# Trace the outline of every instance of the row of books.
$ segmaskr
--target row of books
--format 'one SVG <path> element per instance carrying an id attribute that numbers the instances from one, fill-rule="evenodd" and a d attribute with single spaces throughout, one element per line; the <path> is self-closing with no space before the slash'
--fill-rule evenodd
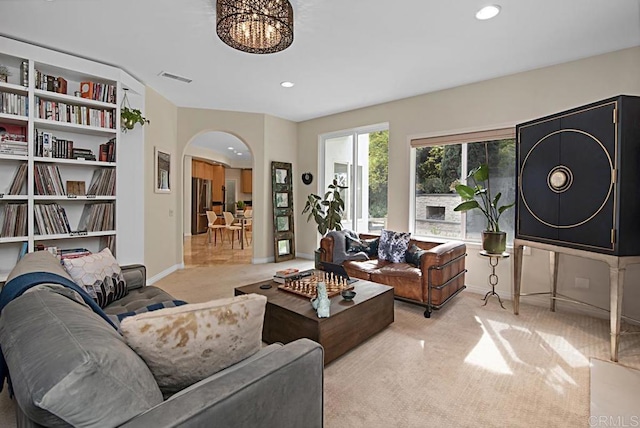
<path id="1" fill-rule="evenodd" d="M 34 182 L 36 195 L 57 195 L 62 196 L 66 195 L 59 169 L 57 165 L 43 164 L 34 164 L 35 174 L 35 178 Z"/>
<path id="2" fill-rule="evenodd" d="M 29 155 L 28 154 L 28 147 L 27 142 L 23 141 L 19 141 L 13 140 L 5 139 L 0 141 L 0 153 L 5 154 L 25 156 Z"/>
<path id="3" fill-rule="evenodd" d="M 115 196 L 116 176 L 116 171 L 112 168 L 104 168 L 102 169 L 95 169 L 87 194 L 91 195 L 110 196 Z"/>
<path id="4" fill-rule="evenodd" d="M 108 110 L 96 109 L 85 106 L 79 106 L 60 102 L 43 100 L 39 97 L 36 97 L 36 117 L 43 119 L 53 120 L 61 122 L 105 128 L 111 129 L 115 129 L 116 116 L 114 110 Z"/>
<path id="5" fill-rule="evenodd" d="M 92 204 L 85 204 L 79 223 L 78 228 L 79 231 L 95 232 L 96 231 L 108 231 L 114 229 L 115 205 L 112 203 L 94 203 Z"/>
<path id="6" fill-rule="evenodd" d="M 64 208 L 56 203 L 50 204 L 35 204 L 34 209 L 36 230 L 36 234 L 44 235 L 55 234 L 67 234 L 72 232 Z"/>
<path id="7" fill-rule="evenodd" d="M 27 212 L 28 208 L 26 203 L 14 204 L 10 203 L 5 206 L 4 217 L 1 233 L 1 237 L 19 237 L 27 235 Z"/>
<path id="8" fill-rule="evenodd" d="M 21 163 L 16 172 L 9 188 L 8 193 L 10 195 L 18 195 L 23 194 L 21 190 L 26 189 L 27 167 L 27 163 Z"/>
<path id="9" fill-rule="evenodd" d="M 0 113 L 17 115 L 26 116 L 28 115 L 28 101 L 27 97 L 23 95 L 10 93 L 0 92 Z"/>
<path id="10" fill-rule="evenodd" d="M 110 103 L 116 103 L 117 90 L 115 86 L 107 84 L 92 82 L 81 82 L 80 87 L 81 97 L 94 100 Z"/>
<path id="11" fill-rule="evenodd" d="M 36 128 L 36 137 L 34 141 L 34 154 L 38 157 L 62 158 L 73 159 L 73 141 L 56 138 L 52 133 L 44 131 L 38 131 Z"/>
<path id="12" fill-rule="evenodd" d="M 273 279 L 274 282 L 285 284 L 288 281 L 299 277 L 300 275 L 299 269 L 293 268 L 281 270 L 275 272 Z"/>
<path id="13" fill-rule="evenodd" d="M 37 89 L 54 92 L 58 93 L 67 94 L 67 82 L 65 78 L 49 75 L 48 75 L 36 69 L 35 72 L 35 88 Z"/>
<path id="14" fill-rule="evenodd" d="M 99 161 L 106 162 L 115 162 L 115 158 L 116 154 L 115 149 L 115 138 L 111 138 L 107 143 L 100 144 L 99 149 Z"/>

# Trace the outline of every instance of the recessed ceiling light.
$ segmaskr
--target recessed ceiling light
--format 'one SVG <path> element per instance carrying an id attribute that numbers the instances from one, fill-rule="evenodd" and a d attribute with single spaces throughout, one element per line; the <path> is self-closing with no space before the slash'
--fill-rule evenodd
<path id="1" fill-rule="evenodd" d="M 293 82 L 287 81 L 282 81 L 280 85 L 285 88 L 290 88 L 294 86 L 295 84 Z"/>
<path id="2" fill-rule="evenodd" d="M 238 156 L 242 156 L 242 154 L 243 153 L 240 152 L 236 153 Z"/>
<path id="3" fill-rule="evenodd" d="M 490 5 L 484 7 L 477 12 L 475 16 L 479 20 L 487 20 L 492 18 L 498 15 L 499 14 L 501 9 L 499 5 Z"/>
<path id="4" fill-rule="evenodd" d="M 234 148 L 232 147 L 228 147 L 229 150 L 234 150 Z"/>

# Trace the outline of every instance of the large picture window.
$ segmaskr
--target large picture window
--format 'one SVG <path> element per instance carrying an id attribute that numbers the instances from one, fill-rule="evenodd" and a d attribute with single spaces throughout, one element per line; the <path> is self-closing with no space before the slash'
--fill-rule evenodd
<path id="1" fill-rule="evenodd" d="M 341 193 L 346 205 L 342 222 L 343 228 L 350 229 L 359 232 L 378 232 L 386 226 L 387 212 L 388 152 L 388 125 L 384 124 L 322 136 L 324 167 L 322 194 L 327 191 L 327 187 L 335 178 L 341 186 L 347 186 Z"/>
<path id="2" fill-rule="evenodd" d="M 455 191 L 455 186 L 459 183 L 464 182 L 468 172 L 483 163 L 488 163 L 492 195 L 501 192 L 500 206 L 514 201 L 516 196 L 515 181 L 515 137 L 513 128 L 497 130 L 412 140 L 413 153 L 411 157 L 415 159 L 414 188 L 415 188 L 413 233 L 418 236 L 462 239 L 472 241 L 481 241 L 481 231 L 486 229 L 486 219 L 480 211 L 472 210 L 465 213 L 456 212 L 452 209 L 462 200 Z M 500 218 L 501 230 L 507 232 L 507 242 L 513 242 L 514 222 L 514 210 L 506 210 Z"/>

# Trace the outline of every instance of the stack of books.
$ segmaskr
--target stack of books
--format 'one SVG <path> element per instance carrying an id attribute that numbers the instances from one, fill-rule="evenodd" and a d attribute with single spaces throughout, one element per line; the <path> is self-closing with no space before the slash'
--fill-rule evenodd
<path id="1" fill-rule="evenodd" d="M 299 275 L 299 270 L 294 268 L 290 268 L 290 269 L 281 270 L 277 271 L 273 278 L 273 281 L 284 284 L 285 283 L 290 280 L 297 278 Z"/>

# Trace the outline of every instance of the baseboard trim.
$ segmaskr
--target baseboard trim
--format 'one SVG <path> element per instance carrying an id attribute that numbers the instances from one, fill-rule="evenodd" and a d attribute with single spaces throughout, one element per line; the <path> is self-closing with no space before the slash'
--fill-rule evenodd
<path id="1" fill-rule="evenodd" d="M 260 264 L 271 263 L 275 261 L 275 258 L 273 257 L 269 257 L 265 258 L 252 258 L 252 264 Z"/>
<path id="2" fill-rule="evenodd" d="M 165 277 L 178 270 L 179 269 L 184 269 L 184 263 L 180 263 L 172 266 L 153 276 L 154 277 L 147 278 L 146 284 L 148 285 L 152 285 Z"/>
<path id="3" fill-rule="evenodd" d="M 315 255 L 313 254 L 301 253 L 297 252 L 296 254 L 296 258 L 299 258 L 309 260 L 313 260 L 315 259 Z"/>

